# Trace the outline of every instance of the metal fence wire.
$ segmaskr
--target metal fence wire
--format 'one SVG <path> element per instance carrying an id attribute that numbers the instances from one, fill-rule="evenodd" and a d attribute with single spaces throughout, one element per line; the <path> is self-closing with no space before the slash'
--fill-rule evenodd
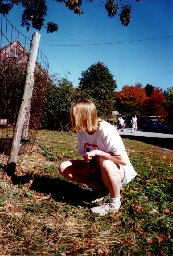
<path id="1" fill-rule="evenodd" d="M 5 16 L 1 14 L 0 17 L 0 154 L 5 154 L 9 155 L 11 146 L 13 139 L 18 115 L 22 100 L 25 82 L 27 62 L 28 61 L 29 51 L 31 40 L 15 28 L 11 23 Z M 42 114 L 43 110 L 43 104 L 46 91 L 48 85 L 50 81 L 48 74 L 48 69 L 49 65 L 46 57 L 40 49 L 38 50 L 36 66 L 34 76 L 34 87 L 33 94 L 31 102 L 30 119 L 29 124 L 25 123 L 23 128 L 28 130 L 27 138 L 22 138 L 21 145 L 27 143 L 27 145 L 32 144 L 27 141 L 35 141 L 36 135 L 40 127 Z M 21 148 L 19 154 L 24 152 Z"/>

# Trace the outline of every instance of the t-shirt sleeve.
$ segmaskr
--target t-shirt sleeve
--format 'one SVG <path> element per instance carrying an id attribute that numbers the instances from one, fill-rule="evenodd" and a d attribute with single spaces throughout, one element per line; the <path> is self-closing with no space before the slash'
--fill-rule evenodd
<path id="1" fill-rule="evenodd" d="M 116 127 L 114 127 L 110 125 L 110 126 L 103 130 L 104 144 L 105 144 L 107 148 L 107 152 L 110 152 L 114 154 L 115 155 L 122 155 L 125 150 L 124 144 L 122 140 L 122 139 L 119 134 L 115 128 Z"/>

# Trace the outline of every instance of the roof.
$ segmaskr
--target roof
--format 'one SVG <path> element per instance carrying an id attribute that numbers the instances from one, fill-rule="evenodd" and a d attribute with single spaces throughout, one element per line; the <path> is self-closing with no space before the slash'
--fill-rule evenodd
<path id="1" fill-rule="evenodd" d="M 13 62 L 13 63 L 20 64 L 27 64 L 28 59 L 29 55 L 29 51 L 22 45 L 18 39 L 17 39 L 5 46 L 0 49 L 0 61 L 9 61 L 9 60 Z M 45 71 L 37 61 L 36 64 L 36 65 L 39 70 L 46 75 L 50 79 L 46 70 Z"/>

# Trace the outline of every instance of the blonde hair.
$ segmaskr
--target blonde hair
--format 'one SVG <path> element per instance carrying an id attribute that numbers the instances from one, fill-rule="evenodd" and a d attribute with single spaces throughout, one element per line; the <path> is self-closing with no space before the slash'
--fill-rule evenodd
<path id="1" fill-rule="evenodd" d="M 72 127 L 73 131 L 77 132 L 81 131 L 85 131 L 89 133 L 94 133 L 97 129 L 99 125 L 98 122 L 96 106 L 95 107 L 94 103 L 87 99 L 84 99 L 80 100 L 71 107 L 71 115 Z"/>

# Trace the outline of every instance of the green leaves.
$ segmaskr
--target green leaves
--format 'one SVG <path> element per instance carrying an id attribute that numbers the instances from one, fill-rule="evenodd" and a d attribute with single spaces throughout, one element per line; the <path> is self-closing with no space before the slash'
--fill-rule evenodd
<path id="1" fill-rule="evenodd" d="M 54 23 L 49 21 L 46 26 L 44 26 L 45 16 L 47 15 L 48 3 L 51 1 L 40 0 L 34 1 L 36 0 L 0 0 L 0 13 L 5 14 L 3 15 L 8 14 L 13 7 L 14 5 L 18 5 L 20 4 L 24 9 L 21 16 L 21 24 L 28 30 L 32 27 L 39 30 L 44 27 L 46 27 L 48 33 L 50 33 L 58 31 L 58 25 Z M 108 17 L 114 17 L 117 13 L 118 10 L 120 10 L 120 14 L 119 15 L 121 23 L 124 26 L 128 26 L 129 23 L 131 19 L 131 6 L 129 5 L 127 0 L 123 1 L 120 0 L 115 2 L 114 0 L 105 0 L 105 9 L 108 13 Z M 78 14 L 79 15 L 84 13 L 81 7 L 82 7 L 83 3 L 82 0 L 53 0 L 59 3 L 64 4 L 69 10 L 74 12 L 74 14 Z M 96 5 L 93 5 L 93 8 L 96 8 Z M 140 2 L 140 0 L 136 0 L 136 2 Z M 57 12 L 58 10 L 58 4 L 57 6 Z M 92 3 L 92 0 L 89 1 Z"/>
<path id="2" fill-rule="evenodd" d="M 58 25 L 52 22 L 48 22 L 47 25 L 47 33 L 50 33 L 58 31 Z"/>
<path id="3" fill-rule="evenodd" d="M 8 12 L 12 9 L 13 5 L 8 3 L 6 4 L 4 4 L 1 0 L 0 3 L 0 13 L 4 15 L 10 13 Z"/>
<path id="4" fill-rule="evenodd" d="M 113 1 L 115 0 L 107 0 L 105 5 L 105 9 L 106 9 L 108 13 L 108 17 L 114 17 L 116 14 L 118 9 L 118 5 Z"/>
<path id="5" fill-rule="evenodd" d="M 71 82 L 70 82 L 66 79 L 60 79 L 57 83 L 57 85 L 53 84 L 51 84 L 48 88 L 45 99 L 44 104 L 44 117 L 42 123 L 42 127 L 48 129 L 61 131 L 62 130 L 67 130 L 69 129 L 71 125 L 70 120 L 70 111 L 71 103 L 73 100 L 75 96 L 75 90 L 73 87 Z"/>
<path id="6" fill-rule="evenodd" d="M 4 205 L 6 202 L 8 198 L 6 194 L 2 194 L 0 197 L 0 206 Z"/>
<path id="7" fill-rule="evenodd" d="M 129 22 L 130 24 L 131 18 L 131 10 L 132 10 L 130 5 L 124 5 L 120 14 L 120 20 L 122 25 L 127 26 L 128 26 Z"/>
<path id="8" fill-rule="evenodd" d="M 81 95 L 81 97 L 84 97 L 92 99 L 95 103 L 97 107 L 99 117 L 105 117 L 103 118 L 109 117 L 114 109 L 114 93 L 117 86 L 112 74 L 111 74 L 109 70 L 103 63 L 99 62 L 98 63 L 91 65 L 87 70 L 82 72 L 82 76 L 80 80 L 79 88 Z"/>

